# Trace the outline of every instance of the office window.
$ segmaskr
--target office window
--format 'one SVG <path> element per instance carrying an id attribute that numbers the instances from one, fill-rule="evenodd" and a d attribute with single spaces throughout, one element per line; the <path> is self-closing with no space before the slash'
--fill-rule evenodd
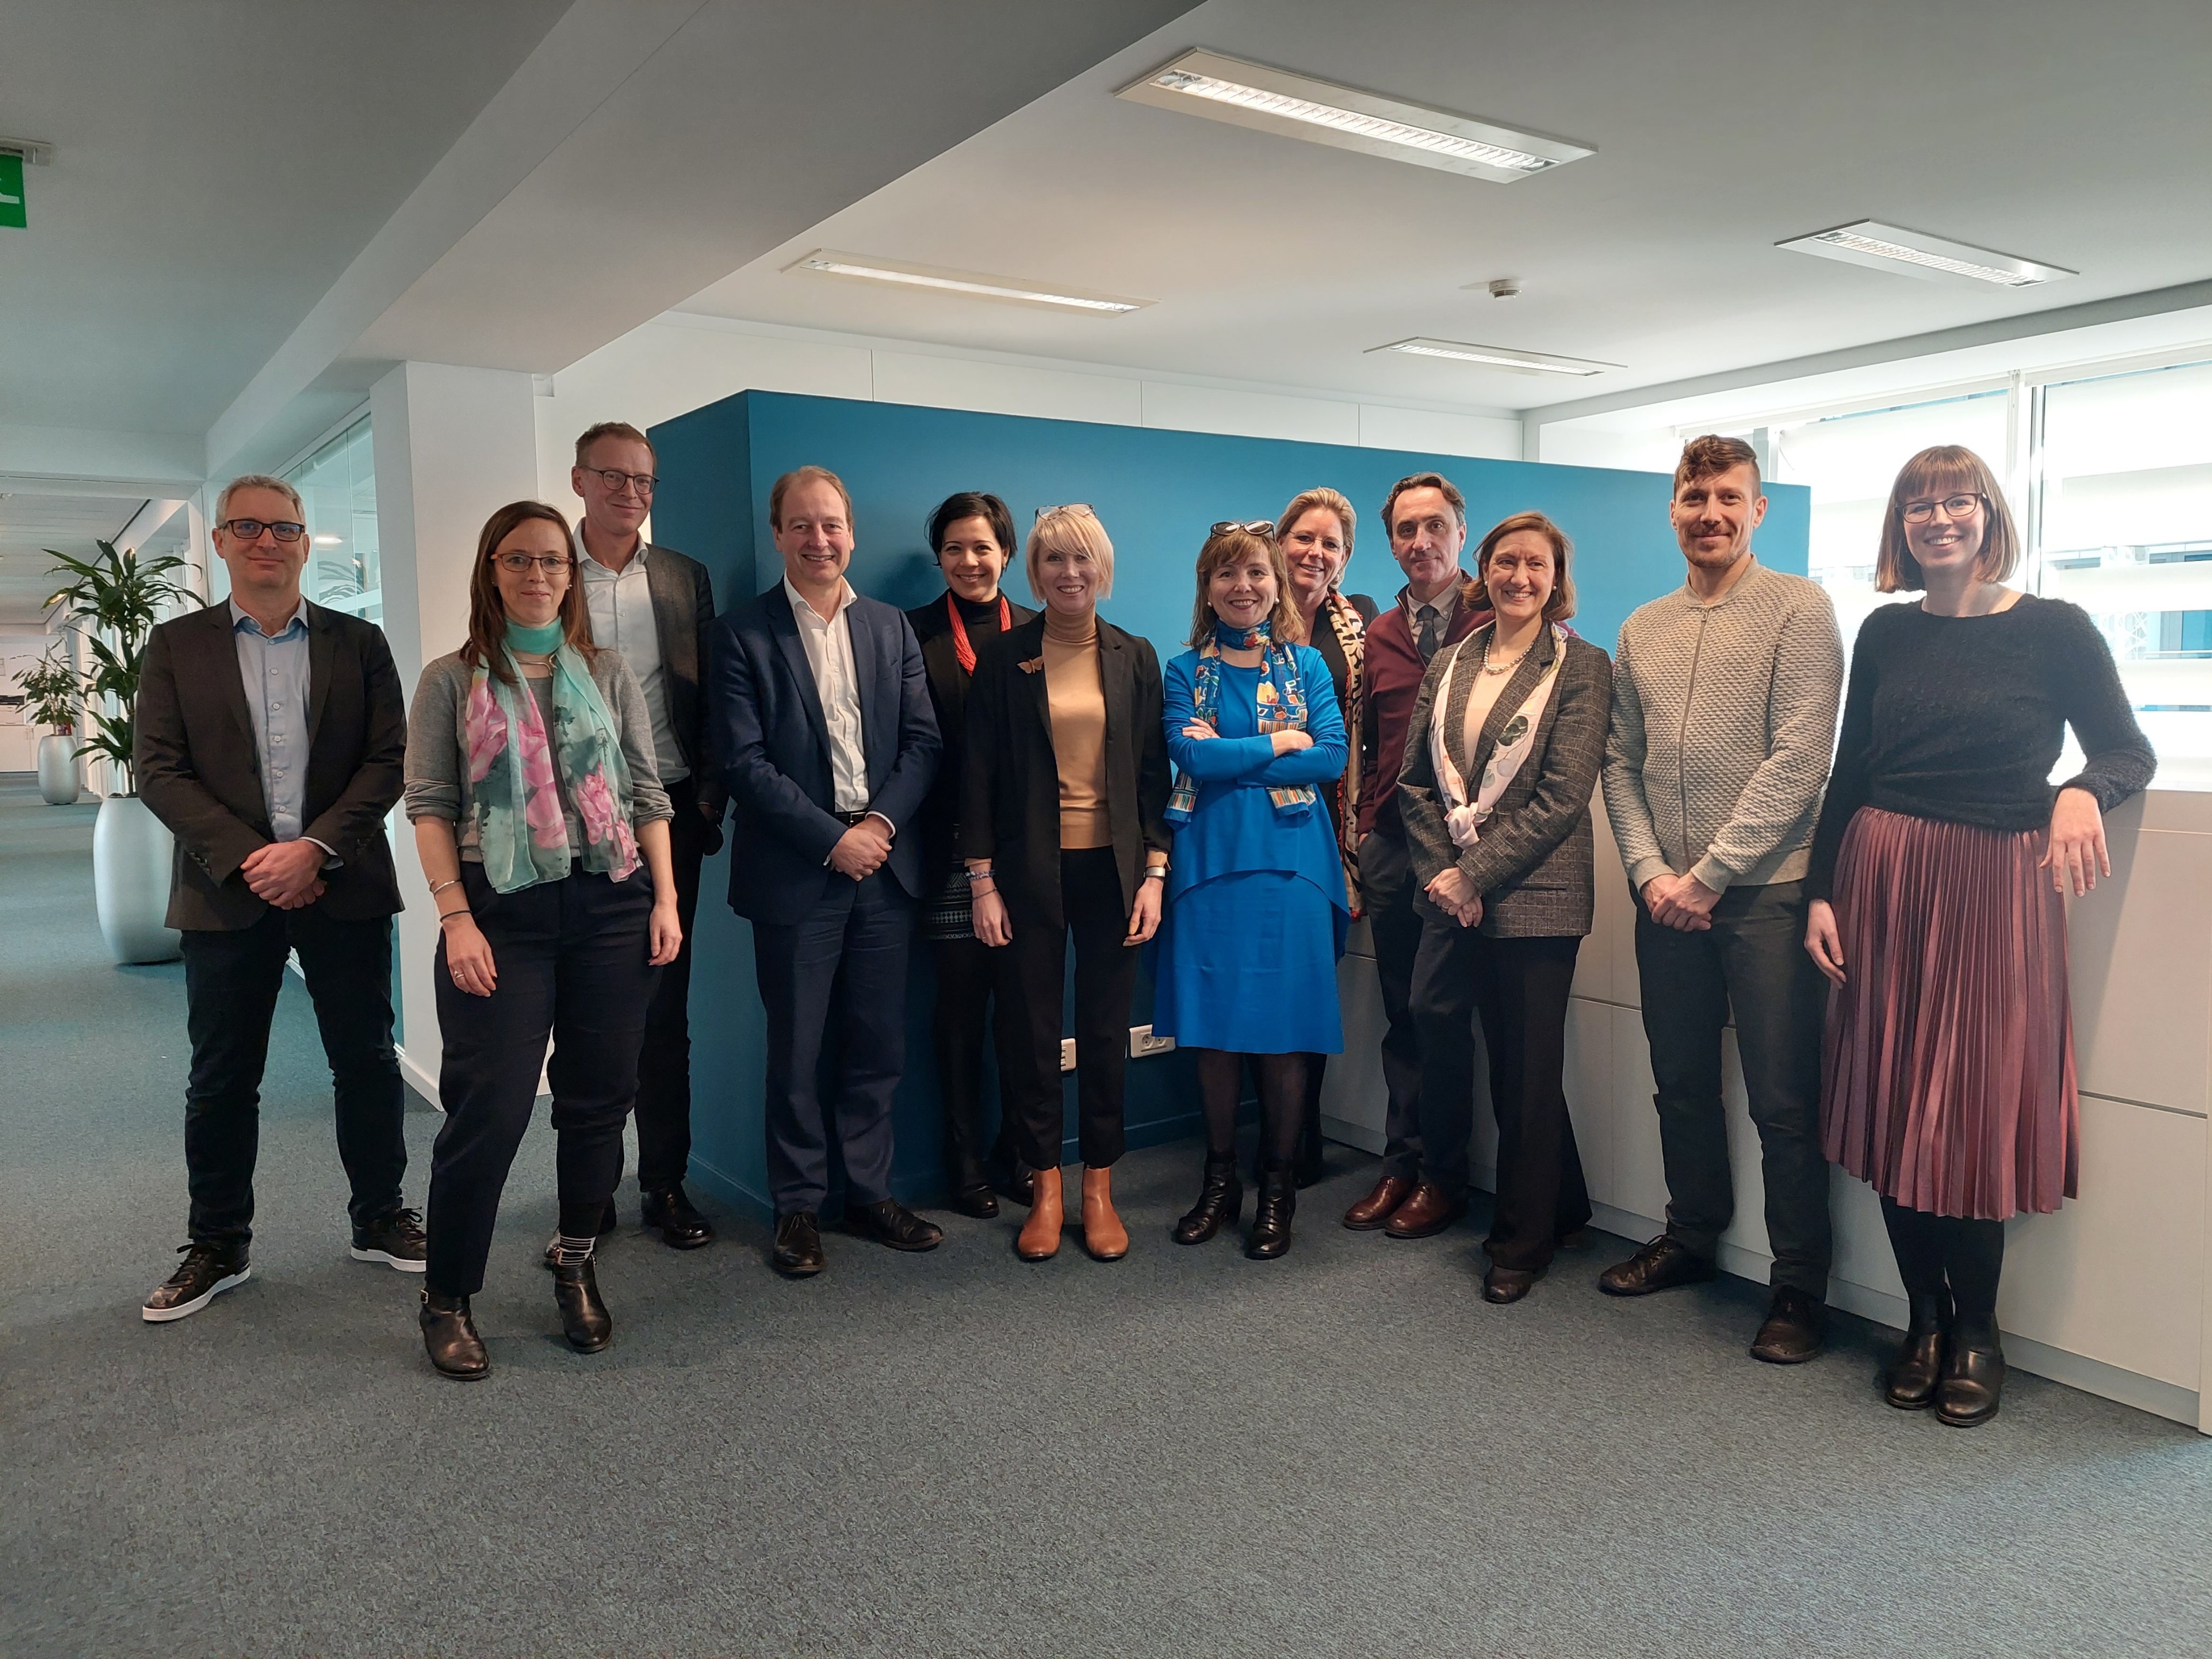
<path id="1" fill-rule="evenodd" d="M 283 475 L 302 496 L 311 540 L 311 552 L 302 582 L 303 592 L 316 603 L 380 623 L 382 615 L 371 422 L 366 415 Z"/>

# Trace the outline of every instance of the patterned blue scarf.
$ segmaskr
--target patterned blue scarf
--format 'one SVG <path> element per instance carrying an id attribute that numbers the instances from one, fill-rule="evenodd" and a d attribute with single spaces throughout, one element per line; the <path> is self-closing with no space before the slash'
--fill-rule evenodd
<path id="1" fill-rule="evenodd" d="M 1270 623 L 1264 620 L 1252 629 L 1237 629 L 1217 620 L 1212 635 L 1200 647 L 1194 688 L 1194 720 L 1218 728 L 1222 647 L 1261 651 L 1261 678 L 1255 690 L 1257 729 L 1262 735 L 1285 729 L 1304 730 L 1308 708 L 1291 648 L 1273 642 Z M 1319 795 L 1313 785 L 1270 786 L 1267 792 L 1278 814 L 1287 821 L 1302 818 L 1310 811 Z M 1164 816 L 1169 823 L 1179 826 L 1189 821 L 1195 806 L 1197 786 L 1188 774 L 1179 774 Z"/>

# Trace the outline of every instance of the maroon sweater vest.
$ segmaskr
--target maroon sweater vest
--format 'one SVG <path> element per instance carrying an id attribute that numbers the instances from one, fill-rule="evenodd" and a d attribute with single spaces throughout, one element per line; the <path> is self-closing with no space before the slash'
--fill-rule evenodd
<path id="1" fill-rule="evenodd" d="M 1395 793 L 1409 725 L 1426 669 L 1414 640 L 1411 617 L 1403 602 L 1377 617 L 1366 629 L 1363 684 L 1364 708 L 1359 830 L 1363 836 L 1379 830 L 1401 839 L 1405 835 Z M 1476 611 L 1462 600 L 1455 609 L 1443 643 L 1455 643 L 1492 618 L 1489 610 Z"/>

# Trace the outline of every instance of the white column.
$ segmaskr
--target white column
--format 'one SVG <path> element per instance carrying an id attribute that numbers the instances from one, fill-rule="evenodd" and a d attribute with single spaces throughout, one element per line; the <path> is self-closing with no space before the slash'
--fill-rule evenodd
<path id="1" fill-rule="evenodd" d="M 408 362 L 392 369 L 372 388 L 371 399 L 385 630 L 410 700 L 424 664 L 458 647 L 466 639 L 470 579 L 478 534 L 491 513 L 507 502 L 537 495 L 538 477 L 532 381 L 526 374 Z M 398 921 L 402 1066 L 411 1085 L 434 1101 L 441 1044 L 432 975 L 437 922 L 403 813 L 394 812 L 393 839 L 400 888 L 407 905 Z"/>

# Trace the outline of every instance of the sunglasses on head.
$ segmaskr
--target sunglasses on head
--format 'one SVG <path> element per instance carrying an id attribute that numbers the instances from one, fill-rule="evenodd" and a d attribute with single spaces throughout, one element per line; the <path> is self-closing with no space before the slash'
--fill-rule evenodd
<path id="1" fill-rule="evenodd" d="M 1208 534 L 1217 536 L 1242 532 L 1261 537 L 1271 541 L 1275 539 L 1275 525 L 1270 520 L 1229 521 L 1216 521 L 1211 527 Z"/>

